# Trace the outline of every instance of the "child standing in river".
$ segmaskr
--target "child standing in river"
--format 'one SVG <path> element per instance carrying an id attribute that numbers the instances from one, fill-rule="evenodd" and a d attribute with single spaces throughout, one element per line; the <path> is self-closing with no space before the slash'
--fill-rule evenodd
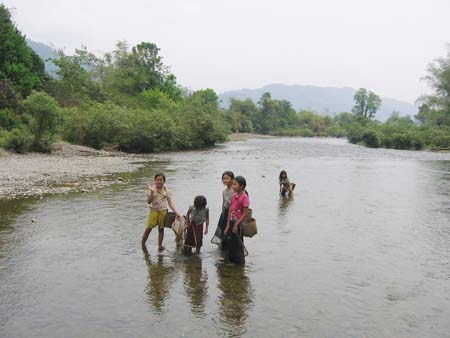
<path id="1" fill-rule="evenodd" d="M 147 221 L 147 225 L 141 240 L 142 249 L 146 249 L 145 245 L 149 235 L 154 227 L 158 226 L 158 248 L 161 252 L 164 248 L 162 244 L 164 236 L 164 226 L 166 221 L 168 205 L 175 214 L 177 218 L 181 218 L 181 216 L 175 208 L 170 190 L 165 187 L 166 178 L 163 173 L 159 173 L 154 176 L 155 182 L 152 186 L 148 185 L 147 202 L 150 207 L 150 213 Z"/>
<path id="2" fill-rule="evenodd" d="M 206 225 L 204 232 L 205 236 L 208 232 L 209 220 L 209 208 L 205 206 L 207 205 L 207 199 L 203 196 L 200 195 L 195 197 L 193 205 L 189 207 L 186 217 L 187 222 L 188 226 L 186 238 L 185 243 L 185 247 L 190 251 L 192 246 L 196 246 L 196 254 L 199 254 L 203 243 L 203 228 L 204 224 Z"/>
<path id="3" fill-rule="evenodd" d="M 250 204 L 249 196 L 246 190 L 246 182 L 245 178 L 241 176 L 238 176 L 233 179 L 232 188 L 234 192 L 231 198 L 227 221 L 227 225 L 224 232 L 224 237 L 225 245 L 228 250 L 229 261 L 241 264 L 245 263 L 245 248 L 243 242 L 243 228 L 242 224 L 246 218 Z"/>
<path id="4" fill-rule="evenodd" d="M 231 201 L 231 198 L 233 193 L 232 184 L 234 177 L 234 173 L 231 171 L 225 171 L 222 175 L 222 182 L 226 187 L 222 193 L 222 211 L 219 219 L 218 226 L 217 230 L 215 235 L 221 240 L 222 240 L 227 223 L 228 213 Z"/>

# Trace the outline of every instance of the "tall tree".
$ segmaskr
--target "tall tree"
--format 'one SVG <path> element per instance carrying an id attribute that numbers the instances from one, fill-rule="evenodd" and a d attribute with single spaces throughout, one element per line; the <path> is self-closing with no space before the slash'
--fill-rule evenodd
<path id="1" fill-rule="evenodd" d="M 355 104 L 352 110 L 354 114 L 358 116 L 362 116 L 370 119 L 374 118 L 376 113 L 381 105 L 381 100 L 379 96 L 373 92 L 368 90 L 364 88 L 361 88 L 355 93 L 354 98 Z"/>
<path id="2" fill-rule="evenodd" d="M 434 91 L 434 95 L 427 95 L 422 97 L 418 100 L 421 104 L 419 111 L 416 117 L 422 124 L 435 125 L 439 127 L 450 126 L 450 46 L 449 44 L 446 57 L 438 58 L 428 66 L 427 74 L 424 79 L 430 84 Z"/>
<path id="3" fill-rule="evenodd" d="M 46 79 L 43 62 L 26 43 L 25 38 L 17 28 L 13 22 L 9 10 L 2 4 L 0 4 L 0 81 L 7 79 L 12 83 L 18 92 L 23 96 L 29 95 L 32 89 L 41 88 Z"/>

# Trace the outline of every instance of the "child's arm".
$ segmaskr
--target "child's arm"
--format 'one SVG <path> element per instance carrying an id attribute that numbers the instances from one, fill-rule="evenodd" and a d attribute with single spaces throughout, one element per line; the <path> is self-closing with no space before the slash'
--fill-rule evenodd
<path id="1" fill-rule="evenodd" d="M 232 230 L 235 233 L 237 233 L 239 224 L 241 224 L 245 219 L 247 217 L 248 207 L 243 207 L 244 211 L 242 215 L 235 224 Z"/>
<path id="2" fill-rule="evenodd" d="M 227 218 L 227 223 L 226 227 L 224 231 L 224 234 L 227 234 L 230 226 L 230 222 L 231 208 L 229 208 Z"/>
<path id="3" fill-rule="evenodd" d="M 181 216 L 180 214 L 176 209 L 174 205 L 173 201 L 171 197 L 170 198 L 169 196 L 168 201 L 169 206 L 174 213 L 175 213 L 177 218 L 180 218 Z"/>
<path id="4" fill-rule="evenodd" d="M 151 204 L 154 198 L 154 194 L 155 190 L 154 190 L 155 188 L 149 185 L 147 185 L 148 190 L 147 193 L 147 203 L 150 204 Z"/>
<path id="5" fill-rule="evenodd" d="M 208 233 L 209 219 L 209 209 L 206 214 L 206 221 L 205 219 L 206 225 L 204 233 L 206 235 Z"/>

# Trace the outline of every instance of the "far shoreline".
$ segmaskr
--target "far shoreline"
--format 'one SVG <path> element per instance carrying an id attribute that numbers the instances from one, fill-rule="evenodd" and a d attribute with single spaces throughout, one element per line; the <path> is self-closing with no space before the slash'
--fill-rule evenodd
<path id="1" fill-rule="evenodd" d="M 243 141 L 247 141 L 251 139 L 266 139 L 277 138 L 277 136 L 267 135 L 251 133 L 233 133 L 229 135 L 229 138 L 228 142 Z"/>

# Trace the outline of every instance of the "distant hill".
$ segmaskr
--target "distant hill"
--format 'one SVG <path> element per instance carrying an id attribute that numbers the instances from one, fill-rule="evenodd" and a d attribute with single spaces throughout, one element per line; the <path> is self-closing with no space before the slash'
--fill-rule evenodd
<path id="1" fill-rule="evenodd" d="M 46 71 L 51 75 L 54 76 L 58 67 L 51 61 L 48 60 L 57 57 L 53 48 L 50 46 L 43 43 L 37 42 L 27 39 L 26 38 L 27 45 L 31 48 L 44 60 L 45 64 Z"/>
<path id="2" fill-rule="evenodd" d="M 350 112 L 354 103 L 353 99 L 356 89 L 348 87 L 339 88 L 335 87 L 323 87 L 304 85 L 295 85 L 272 84 L 256 89 L 245 89 L 229 91 L 223 93 L 219 95 L 223 107 L 229 107 L 230 98 L 243 99 L 250 98 L 256 103 L 264 92 L 270 92 L 273 99 L 283 99 L 291 102 L 295 110 L 308 109 L 324 115 L 330 115 L 337 114 L 344 111 Z M 403 115 L 415 115 L 418 109 L 411 103 L 390 98 L 382 97 L 382 105 L 376 115 L 376 119 L 382 121 L 386 120 L 394 110 Z"/>

